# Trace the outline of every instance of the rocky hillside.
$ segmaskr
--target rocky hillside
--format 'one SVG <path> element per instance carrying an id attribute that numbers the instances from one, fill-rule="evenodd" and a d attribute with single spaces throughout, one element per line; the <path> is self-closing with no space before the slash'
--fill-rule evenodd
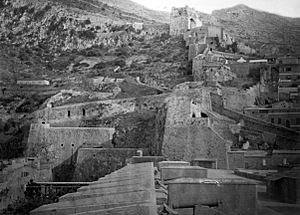
<path id="1" fill-rule="evenodd" d="M 97 1 L 102 2 L 108 4 L 108 5 L 119 9 L 124 11 L 138 15 L 147 19 L 152 20 L 159 22 L 165 23 L 169 23 L 170 19 L 170 13 L 162 11 L 157 11 L 151 10 L 141 5 L 129 0 L 99 0 Z"/>
<path id="2" fill-rule="evenodd" d="M 300 18 L 289 18 L 266 12 L 256 10 L 244 5 L 237 5 L 237 6 L 230 8 L 218 10 L 212 12 L 212 17 L 216 18 L 220 24 L 239 40 L 243 40 L 262 52 L 265 53 L 271 52 L 276 53 L 280 52 L 281 53 L 300 53 Z"/>

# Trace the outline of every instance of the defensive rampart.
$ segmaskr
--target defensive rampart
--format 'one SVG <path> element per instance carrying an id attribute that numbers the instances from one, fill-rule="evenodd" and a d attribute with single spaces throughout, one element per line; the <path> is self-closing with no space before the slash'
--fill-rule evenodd
<path id="1" fill-rule="evenodd" d="M 154 110 L 161 107 L 164 103 L 164 101 L 168 94 L 160 94 L 162 95 L 148 96 L 133 98 L 124 99 L 104 100 L 91 102 L 71 104 L 52 108 L 48 107 L 40 111 L 36 112 L 36 118 L 42 121 L 52 124 L 71 121 L 79 121 L 84 119 L 93 118 L 100 118 L 111 117 L 119 114 L 123 114 L 133 112 L 137 110 Z"/>
<path id="2" fill-rule="evenodd" d="M 28 154 L 40 157 L 46 159 L 50 162 L 53 162 L 54 167 L 73 156 L 79 147 L 86 143 L 96 145 L 100 147 L 104 144 L 110 144 L 112 139 L 113 134 L 116 130 L 113 128 L 104 128 L 68 127 L 52 127 L 48 124 L 32 124 L 30 130 L 28 141 Z"/>

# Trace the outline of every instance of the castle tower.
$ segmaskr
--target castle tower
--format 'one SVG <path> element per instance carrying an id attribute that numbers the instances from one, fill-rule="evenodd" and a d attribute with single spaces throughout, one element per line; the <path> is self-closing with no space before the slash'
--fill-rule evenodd
<path id="1" fill-rule="evenodd" d="M 182 8 L 177 8 L 173 7 L 172 10 L 170 20 L 170 35 L 181 35 L 185 33 L 186 31 L 196 27 L 200 27 L 202 26 L 202 22 L 199 17 L 196 10 L 192 9 L 187 6 Z"/>

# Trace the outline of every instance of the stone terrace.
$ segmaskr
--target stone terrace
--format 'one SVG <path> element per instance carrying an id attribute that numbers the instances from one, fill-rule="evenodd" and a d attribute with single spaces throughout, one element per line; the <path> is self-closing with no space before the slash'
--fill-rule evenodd
<path id="1" fill-rule="evenodd" d="M 30 212 L 31 215 L 75 215 L 95 214 L 99 215 L 104 214 L 116 214 L 120 215 L 124 214 L 139 215 L 141 214 L 146 215 L 152 215 L 157 214 L 156 197 L 154 182 L 154 168 L 152 163 L 140 163 L 138 164 L 128 164 L 127 166 L 101 178 L 97 181 L 93 182 L 88 186 L 79 188 L 76 193 L 70 193 L 60 197 L 59 202 L 47 205 L 44 205 Z"/>

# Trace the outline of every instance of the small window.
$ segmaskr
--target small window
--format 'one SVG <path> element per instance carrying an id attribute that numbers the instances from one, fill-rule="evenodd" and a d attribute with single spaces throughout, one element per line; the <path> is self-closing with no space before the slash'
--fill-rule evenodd
<path id="1" fill-rule="evenodd" d="M 26 177 L 30 174 L 27 172 L 22 172 L 21 175 L 21 177 Z"/>
<path id="2" fill-rule="evenodd" d="M 287 67 L 286 70 L 287 72 L 291 72 L 292 71 L 291 67 Z"/>
<path id="3" fill-rule="evenodd" d="M 64 144 L 61 144 L 61 147 L 64 147 Z"/>
<path id="4" fill-rule="evenodd" d="M 70 117 L 70 110 L 68 110 L 68 117 Z"/>
<path id="5" fill-rule="evenodd" d="M 278 118 L 278 124 L 281 124 L 281 118 Z"/>
<path id="6" fill-rule="evenodd" d="M 86 114 L 86 113 L 85 109 L 82 109 L 82 113 L 84 117 Z"/>
<path id="7" fill-rule="evenodd" d="M 300 125 L 300 118 L 297 118 L 296 120 L 296 124 L 299 125 Z"/>
<path id="8" fill-rule="evenodd" d="M 274 118 L 271 118 L 271 123 L 274 123 Z"/>
<path id="9" fill-rule="evenodd" d="M 288 120 L 286 120 L 286 127 L 288 127 L 289 129 L 290 125 L 290 121 Z"/>
<path id="10" fill-rule="evenodd" d="M 72 143 L 71 146 L 74 147 L 74 143 Z"/>

